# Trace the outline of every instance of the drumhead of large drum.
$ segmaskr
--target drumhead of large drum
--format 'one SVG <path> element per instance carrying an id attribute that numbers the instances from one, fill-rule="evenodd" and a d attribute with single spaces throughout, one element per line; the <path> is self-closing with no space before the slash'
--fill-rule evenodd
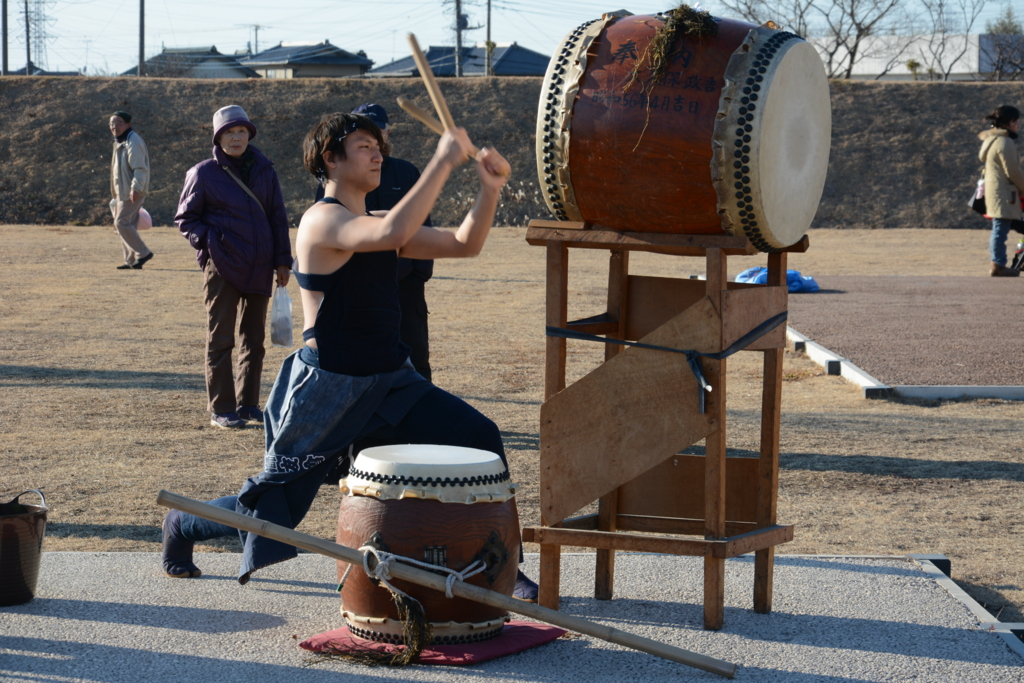
<path id="1" fill-rule="evenodd" d="M 419 498 L 451 503 L 503 502 L 514 496 L 517 485 L 510 483 L 509 472 L 499 456 L 492 452 L 469 448 L 437 445 L 404 444 L 369 448 L 360 452 L 350 467 L 349 474 L 340 484 L 342 493 L 386 499 Z"/>
<path id="2" fill-rule="evenodd" d="M 831 131 L 831 108 L 827 78 L 816 49 L 794 35 L 761 27 L 752 30 L 730 61 L 713 139 L 716 154 L 711 166 L 724 227 L 735 234 L 743 234 L 762 252 L 783 248 L 800 240 L 809 227 L 818 207 L 827 171 Z"/>
<path id="3" fill-rule="evenodd" d="M 772 226 L 773 247 L 789 246 L 800 240 L 810 226 L 818 207 L 823 189 L 828 165 L 831 133 L 831 112 L 828 82 L 818 54 L 810 44 L 801 41 L 794 44 L 780 63 L 764 107 L 763 129 L 774 133 L 762 137 L 760 144 L 761 201 L 767 222 Z"/>

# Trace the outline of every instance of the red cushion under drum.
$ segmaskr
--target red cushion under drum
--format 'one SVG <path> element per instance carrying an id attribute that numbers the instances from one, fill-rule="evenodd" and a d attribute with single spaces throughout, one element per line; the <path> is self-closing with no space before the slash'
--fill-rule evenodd
<path id="1" fill-rule="evenodd" d="M 499 637 L 481 642 L 453 645 L 429 646 L 423 650 L 418 660 L 421 664 L 466 665 L 479 663 L 527 650 L 552 641 L 564 635 L 567 631 L 550 625 L 531 622 L 512 621 L 507 624 Z M 351 635 L 347 626 L 314 636 L 300 643 L 300 647 L 313 652 L 319 652 L 333 650 L 342 652 L 369 651 L 391 654 L 397 651 L 400 646 L 365 640 Z"/>

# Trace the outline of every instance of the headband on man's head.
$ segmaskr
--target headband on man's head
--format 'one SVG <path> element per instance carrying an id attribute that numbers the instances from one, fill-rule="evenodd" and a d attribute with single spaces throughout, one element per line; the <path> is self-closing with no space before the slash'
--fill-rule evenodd
<path id="1" fill-rule="evenodd" d="M 121 118 L 125 123 L 131 123 L 132 117 L 128 112 L 124 111 L 115 111 L 111 116 L 116 116 Z"/>
<path id="2" fill-rule="evenodd" d="M 343 142 L 348 135 L 359 129 L 359 123 L 357 119 L 346 123 L 341 133 L 333 138 L 323 151 L 329 151 L 333 153 L 339 144 Z M 326 170 L 321 161 L 321 165 L 316 174 L 316 178 L 322 184 L 326 177 Z"/>

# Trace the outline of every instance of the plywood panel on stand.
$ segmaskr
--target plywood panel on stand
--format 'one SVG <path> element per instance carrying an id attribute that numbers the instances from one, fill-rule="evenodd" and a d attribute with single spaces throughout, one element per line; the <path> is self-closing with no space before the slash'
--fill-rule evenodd
<path id="1" fill-rule="evenodd" d="M 698 405 L 699 387 L 683 354 L 629 347 L 547 401 L 541 406 L 541 478 L 541 515 L 546 525 L 557 522 L 706 436 L 716 425 L 711 414 L 700 415 Z M 709 299 L 703 299 L 640 341 L 672 348 L 716 352 L 720 345 L 720 319 Z"/>
<path id="2" fill-rule="evenodd" d="M 618 515 L 645 515 L 670 518 L 704 519 L 704 457 L 697 455 L 674 455 L 618 489 Z M 750 457 L 731 457 L 726 459 L 726 519 L 731 522 L 740 521 L 753 522 L 757 520 L 758 482 L 760 459 Z"/>

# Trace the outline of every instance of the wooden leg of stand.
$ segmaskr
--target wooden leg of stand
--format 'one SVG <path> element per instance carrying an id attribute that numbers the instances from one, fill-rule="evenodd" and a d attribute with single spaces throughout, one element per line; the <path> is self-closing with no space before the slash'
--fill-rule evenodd
<path id="1" fill-rule="evenodd" d="M 613 250 L 610 255 L 607 303 L 608 319 L 619 322 L 615 337 L 622 340 L 625 334 L 629 252 Z M 598 549 L 596 553 L 595 598 L 599 600 L 612 600 L 614 589 L 615 551 L 608 549 Z M 616 530 L 616 523 L 618 491 L 615 490 L 599 499 L 598 530 L 612 532 Z M 620 353 L 622 346 L 607 344 L 605 351 L 605 361 Z"/>
<path id="2" fill-rule="evenodd" d="M 725 538 L 725 432 L 723 423 L 720 429 L 706 438 L 705 479 L 705 538 L 711 539 Z M 708 630 L 720 630 L 724 624 L 725 558 L 704 557 L 704 628 Z M 718 392 L 724 378 L 724 361 L 712 361 L 716 364 L 721 364 L 721 374 L 705 372 L 713 387 L 713 392 Z"/>
<path id="3" fill-rule="evenodd" d="M 613 596 L 614 584 L 615 550 L 605 549 L 596 549 L 595 598 L 599 600 L 611 600 Z M 599 499 L 598 530 L 603 531 L 616 531 L 616 522 L 618 491 L 615 490 Z"/>
<path id="4" fill-rule="evenodd" d="M 769 349 L 764 352 L 762 410 L 762 420 L 757 509 L 757 527 L 766 527 L 776 523 L 779 468 L 779 444 L 784 353 L 784 349 Z M 774 547 L 755 552 L 754 610 L 758 613 L 770 613 L 772 608 L 774 560 Z M 768 286 L 786 286 L 787 255 L 783 253 L 769 255 Z"/>
<path id="5" fill-rule="evenodd" d="M 706 437 L 704 490 L 705 498 L 705 539 L 720 539 L 725 537 L 725 501 L 726 483 L 725 479 L 726 435 L 726 361 L 704 359 L 701 366 L 713 390 L 707 395 L 706 412 L 714 416 L 717 430 Z M 725 559 L 705 557 L 704 568 L 704 629 L 717 630 L 722 627 L 724 619 L 724 591 Z M 726 257 L 720 249 L 707 249 L 707 259 L 706 292 L 718 311 L 722 311 L 722 293 L 727 287 Z"/>
<path id="6" fill-rule="evenodd" d="M 560 597 L 560 562 L 561 546 L 541 544 L 540 549 L 540 574 L 538 603 L 544 607 L 555 610 L 559 609 Z"/>
<path id="7" fill-rule="evenodd" d="M 779 439 L 783 349 L 765 350 L 763 399 L 762 406 L 762 425 L 757 508 L 757 527 L 764 527 L 774 525 L 777 519 L 777 501 L 779 462 Z M 774 551 L 774 547 L 755 552 L 754 610 L 758 613 L 770 613 L 772 606 Z"/>
<path id="8" fill-rule="evenodd" d="M 560 244 L 549 244 L 547 248 L 546 287 L 546 321 L 548 325 L 565 328 L 567 321 L 568 248 Z M 544 607 L 557 610 L 560 602 L 560 546 L 541 544 L 540 549 L 540 562 L 538 603 Z M 566 353 L 566 339 L 548 337 L 546 343 L 545 376 L 544 396 L 545 401 L 565 388 Z M 544 472 L 541 476 L 541 488 L 546 484 Z M 560 526 L 560 520 L 554 523 L 548 526 Z"/>

